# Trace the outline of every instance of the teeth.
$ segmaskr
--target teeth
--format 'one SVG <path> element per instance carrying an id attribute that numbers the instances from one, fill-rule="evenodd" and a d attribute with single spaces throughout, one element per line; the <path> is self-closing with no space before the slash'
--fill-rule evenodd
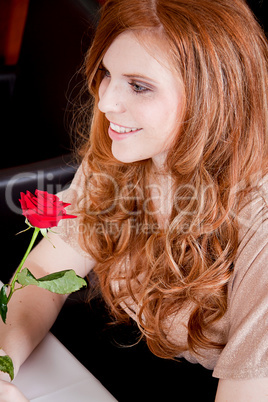
<path id="1" fill-rule="evenodd" d="M 110 125 L 112 129 L 113 130 L 119 133 L 130 133 L 128 132 L 139 130 L 136 128 L 128 128 L 116 125 L 112 123 L 110 123 Z"/>

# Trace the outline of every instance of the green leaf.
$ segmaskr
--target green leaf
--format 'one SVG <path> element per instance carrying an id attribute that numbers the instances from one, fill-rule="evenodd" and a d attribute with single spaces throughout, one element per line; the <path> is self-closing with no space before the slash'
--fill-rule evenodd
<path id="1" fill-rule="evenodd" d="M 24 268 L 19 274 L 18 272 L 17 281 L 17 282 L 23 286 L 34 285 L 38 286 L 38 281 L 27 268 Z"/>
<path id="2" fill-rule="evenodd" d="M 17 282 L 23 286 L 34 285 L 48 290 L 54 293 L 61 294 L 68 294 L 74 292 L 87 285 L 85 280 L 81 277 L 77 276 L 74 270 L 67 270 L 56 272 L 38 279 L 36 279 L 28 269 L 24 268 L 18 275 Z"/>
<path id="3" fill-rule="evenodd" d="M 0 314 L 2 319 L 4 323 L 6 323 L 7 307 L 7 303 L 8 297 L 7 299 L 6 291 L 7 285 L 3 285 L 0 291 Z"/>
<path id="4" fill-rule="evenodd" d="M 8 373 L 12 382 L 13 378 L 14 380 L 14 368 L 12 360 L 9 356 L 5 355 L 7 356 L 0 356 L 0 371 L 5 372 L 3 373 Z"/>

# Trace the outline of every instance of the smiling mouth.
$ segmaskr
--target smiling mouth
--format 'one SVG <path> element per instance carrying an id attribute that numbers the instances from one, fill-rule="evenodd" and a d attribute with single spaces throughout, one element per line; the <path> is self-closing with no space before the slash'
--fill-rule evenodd
<path id="1" fill-rule="evenodd" d="M 120 134 L 130 133 L 131 132 L 141 130 L 138 128 L 131 128 L 117 125 L 111 122 L 110 121 L 110 126 L 112 130 Z"/>

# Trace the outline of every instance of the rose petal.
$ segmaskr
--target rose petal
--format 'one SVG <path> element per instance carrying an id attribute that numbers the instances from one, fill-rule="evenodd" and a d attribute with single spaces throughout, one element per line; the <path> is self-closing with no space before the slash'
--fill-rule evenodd
<path id="1" fill-rule="evenodd" d="M 31 225 L 42 229 L 57 226 L 61 219 L 68 219 L 75 218 L 78 216 L 72 215 L 68 215 L 65 209 L 68 206 L 72 204 L 68 203 L 65 203 L 60 200 L 58 196 L 51 194 L 47 193 L 46 191 L 36 190 L 34 196 L 31 192 L 27 191 L 26 194 L 21 193 L 21 197 L 20 201 L 23 215 L 27 218 Z"/>

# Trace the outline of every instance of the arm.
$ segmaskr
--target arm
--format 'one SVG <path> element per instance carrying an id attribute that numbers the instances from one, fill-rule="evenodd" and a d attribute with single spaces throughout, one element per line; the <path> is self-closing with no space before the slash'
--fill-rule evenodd
<path id="1" fill-rule="evenodd" d="M 232 401 L 241 402 L 256 402 L 254 401 L 263 402 L 268 402 L 268 378 L 257 378 L 259 379 L 239 380 L 220 380 L 219 383 L 217 392 L 215 402 L 234 402 Z"/>
<path id="2" fill-rule="evenodd" d="M 222 378 L 230 377 L 228 379 L 220 379 L 215 402 L 268 402 L 268 339 L 267 335 L 268 315 L 268 294 L 267 290 L 268 280 L 267 262 L 268 250 L 267 236 L 268 232 L 268 213 L 267 209 L 268 193 L 268 187 L 263 188 L 262 197 L 252 197 L 252 202 L 247 205 L 241 219 L 244 226 L 241 226 L 241 239 L 235 267 L 235 276 L 231 285 L 229 338 L 231 342 L 224 349 L 214 371 L 215 377 Z"/>
<path id="3" fill-rule="evenodd" d="M 13 361 L 15 368 L 15 375 L 21 365 L 50 329 L 54 322 L 67 296 L 58 295 L 34 286 L 28 286 L 14 294 L 8 306 L 7 324 L 0 323 L 0 345 L 6 354 L 10 355 Z M 30 254 L 25 264 L 37 278 L 53 272 L 65 269 L 74 269 L 79 276 L 84 277 L 94 265 L 94 261 L 89 258 L 82 257 L 79 253 L 75 251 L 68 245 L 57 235 L 49 234 L 49 237 L 55 247 L 54 249 L 47 239 L 43 239 Z"/>

